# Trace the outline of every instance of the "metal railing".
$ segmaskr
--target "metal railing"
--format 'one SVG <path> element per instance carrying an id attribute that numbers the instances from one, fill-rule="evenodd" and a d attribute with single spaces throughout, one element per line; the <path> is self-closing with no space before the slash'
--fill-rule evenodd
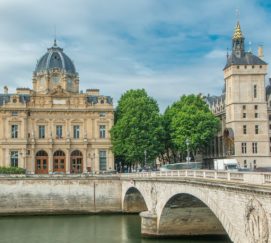
<path id="1" fill-rule="evenodd" d="M 203 179 L 232 182 L 239 182 L 248 184 L 263 185 L 263 184 L 267 185 L 271 185 L 271 173 L 244 172 L 221 171 L 207 170 L 172 170 L 170 171 L 147 172 L 129 173 L 121 174 L 122 178 L 153 178 L 157 177 L 162 178 L 160 177 L 169 178 L 173 177 L 184 178 L 194 178 Z"/>

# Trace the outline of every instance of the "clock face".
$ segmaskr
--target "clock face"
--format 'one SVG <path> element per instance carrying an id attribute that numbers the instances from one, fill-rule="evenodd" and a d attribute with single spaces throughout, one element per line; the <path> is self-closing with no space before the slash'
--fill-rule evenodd
<path id="1" fill-rule="evenodd" d="M 69 78 L 68 77 L 67 82 L 68 87 L 72 87 L 72 79 Z"/>
<path id="2" fill-rule="evenodd" d="M 58 83 L 60 79 L 59 76 L 53 76 L 52 78 L 52 82 L 55 84 L 57 84 Z"/>

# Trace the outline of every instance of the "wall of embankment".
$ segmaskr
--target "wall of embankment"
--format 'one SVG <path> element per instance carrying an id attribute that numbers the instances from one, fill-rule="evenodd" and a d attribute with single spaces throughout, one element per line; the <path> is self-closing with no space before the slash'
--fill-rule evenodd
<path id="1" fill-rule="evenodd" d="M 0 178 L 0 215 L 25 214 L 76 214 L 85 213 L 108 212 L 121 212 L 122 208 L 121 201 L 121 195 L 122 191 L 121 182 L 118 177 L 105 177 L 107 178 L 92 176 L 94 177 L 62 178 L 29 178 L 25 177 L 20 178 L 6 177 Z"/>

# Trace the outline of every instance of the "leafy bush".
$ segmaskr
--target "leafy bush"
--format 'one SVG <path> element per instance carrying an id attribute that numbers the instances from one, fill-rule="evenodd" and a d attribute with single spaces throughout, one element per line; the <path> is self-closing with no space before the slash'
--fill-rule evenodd
<path id="1" fill-rule="evenodd" d="M 14 167 L 0 167 L 0 174 L 25 174 L 26 170 L 22 168 Z"/>

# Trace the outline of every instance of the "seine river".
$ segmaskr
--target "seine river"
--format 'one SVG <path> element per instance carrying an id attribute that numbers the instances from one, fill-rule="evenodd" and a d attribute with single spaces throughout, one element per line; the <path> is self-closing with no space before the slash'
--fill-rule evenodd
<path id="1" fill-rule="evenodd" d="M 135 243 L 197 243 L 207 243 L 211 242 L 220 243 L 230 242 L 229 241 L 217 240 L 183 240 L 162 239 L 158 240 L 142 239 L 140 235 L 140 219 L 138 215 L 92 215 L 88 216 L 53 216 L 1 217 L 0 220 L 0 242 L 3 243 L 108 243 L 120 243 L 124 242 Z"/>

